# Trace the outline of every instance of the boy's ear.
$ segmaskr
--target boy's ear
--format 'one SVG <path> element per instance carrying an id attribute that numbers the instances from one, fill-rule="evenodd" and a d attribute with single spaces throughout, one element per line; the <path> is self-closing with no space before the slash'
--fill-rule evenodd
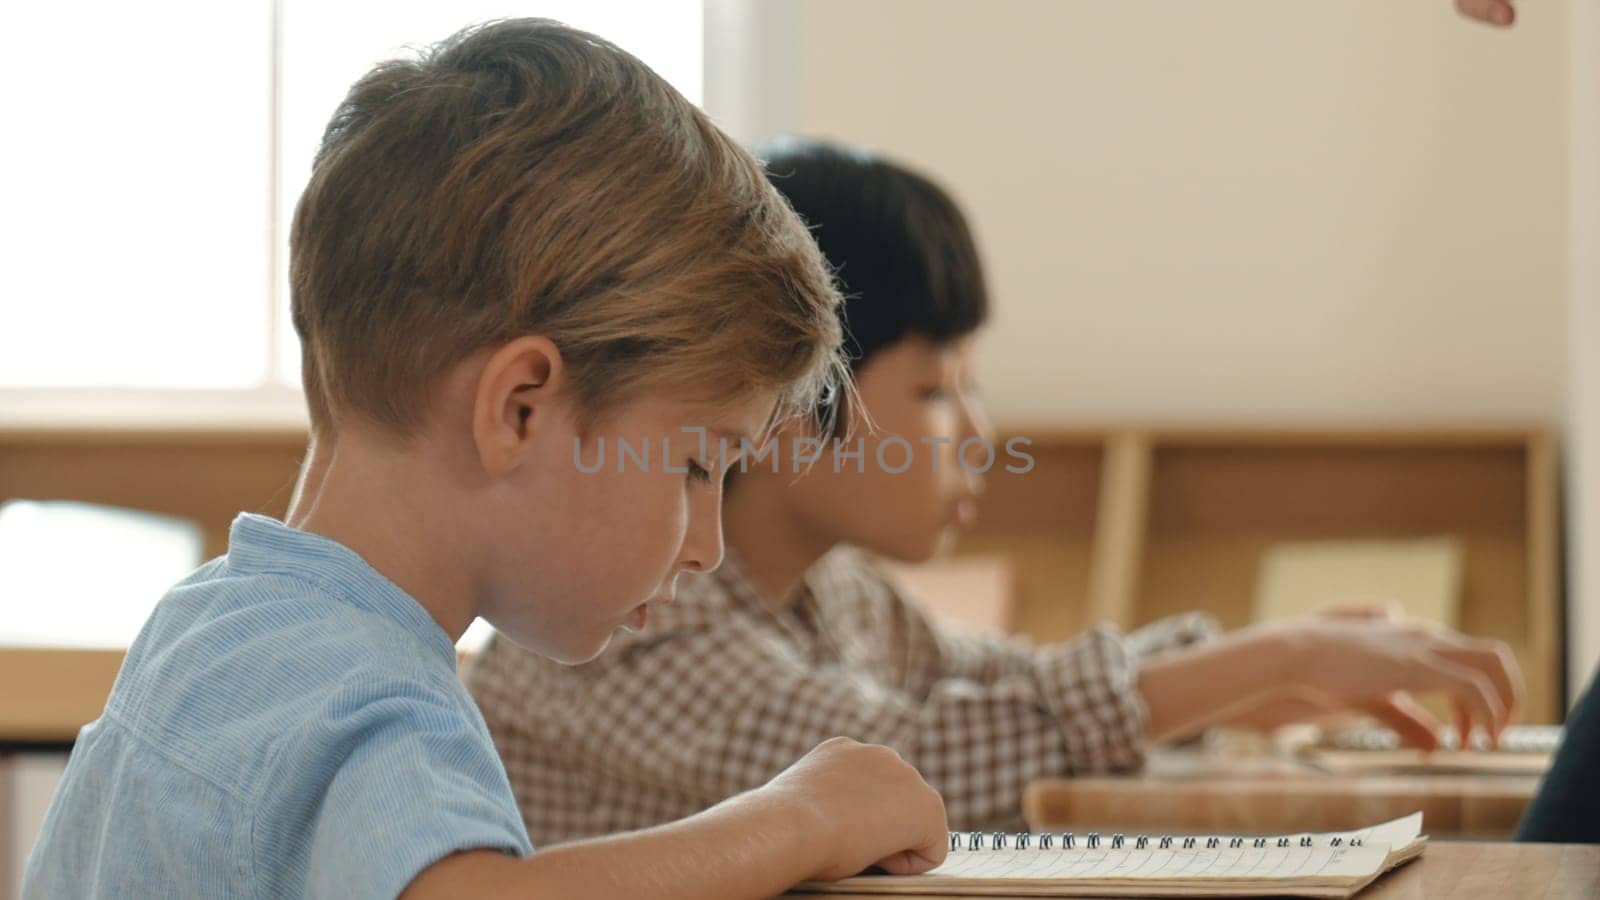
<path id="1" fill-rule="evenodd" d="M 478 376 L 472 411 L 472 428 L 475 445 L 482 464 L 492 476 L 504 475 L 517 467 L 523 458 L 523 450 L 537 428 L 559 415 L 558 390 L 565 377 L 561 355 L 554 343 L 542 336 L 532 335 L 511 340 L 491 354 Z"/>

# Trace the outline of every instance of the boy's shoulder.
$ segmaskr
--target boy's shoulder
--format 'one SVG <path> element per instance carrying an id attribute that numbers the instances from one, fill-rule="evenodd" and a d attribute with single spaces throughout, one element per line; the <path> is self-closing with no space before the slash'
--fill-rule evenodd
<path id="1" fill-rule="evenodd" d="M 832 596 L 858 594 L 864 592 L 876 593 L 892 589 L 892 582 L 883 567 L 872 554 L 852 545 L 838 545 L 817 560 L 807 572 L 806 581 L 814 594 Z"/>
<path id="2" fill-rule="evenodd" d="M 241 566 L 227 556 L 214 560 L 173 588 L 161 601 L 128 653 L 106 708 L 107 717 L 202 776 L 233 785 L 247 796 L 266 774 L 280 745 L 322 725 L 329 718 L 390 697 L 405 697 L 428 706 L 459 708 L 461 691 L 455 678 L 453 649 L 441 628 L 433 642 L 427 634 L 343 596 L 352 587 L 326 583 L 314 567 L 296 572 L 292 557 L 281 564 Z"/>
<path id="3" fill-rule="evenodd" d="M 359 884 L 392 894 L 428 862 L 459 849 L 482 846 L 531 853 L 513 796 L 483 720 L 454 673 L 454 648 L 444 631 L 393 585 L 361 566 L 355 554 L 312 535 L 287 536 L 328 556 L 234 553 L 212 562 L 168 592 L 130 649 L 103 716 L 80 734 L 29 869 L 44 894 L 97 877 L 117 883 L 138 873 L 155 894 L 222 895 L 254 890 L 267 895 L 325 894 L 333 884 Z"/>

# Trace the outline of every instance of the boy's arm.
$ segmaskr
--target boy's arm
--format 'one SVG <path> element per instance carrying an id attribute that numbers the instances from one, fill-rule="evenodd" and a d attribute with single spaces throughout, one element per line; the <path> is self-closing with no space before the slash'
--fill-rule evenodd
<path id="1" fill-rule="evenodd" d="M 1483 727 L 1494 739 L 1519 701 L 1521 679 L 1514 659 L 1503 643 L 1469 638 L 1451 631 L 1397 620 L 1380 610 L 1353 608 L 1275 625 L 1245 629 L 1219 641 L 1220 627 L 1205 613 L 1177 614 L 1137 630 L 1122 639 L 1123 648 L 1138 673 L 1136 692 L 1148 709 L 1148 739 L 1156 742 L 1185 737 L 1214 726 L 1269 728 L 1331 712 L 1359 712 L 1371 715 L 1397 731 L 1408 745 L 1435 748 L 1440 724 L 1405 691 L 1450 694 L 1460 728 Z M 1055 647 L 1032 648 L 1018 641 L 969 635 L 938 627 L 915 605 L 887 586 L 882 596 L 898 608 L 911 644 L 927 644 L 934 649 L 919 655 L 926 669 L 919 677 L 929 683 L 938 678 L 968 677 L 991 683 L 1011 672 L 1046 666 L 1041 683 L 1051 684 L 1048 668 Z"/>
<path id="2" fill-rule="evenodd" d="M 915 771 L 889 749 L 840 739 L 825 742 L 768 784 L 683 820 L 648 830 L 559 846 L 520 860 L 491 850 L 453 854 L 422 871 L 401 896 L 417 899 L 461 896 L 595 898 L 646 896 L 663 900 L 736 900 L 774 896 L 802 880 L 846 878 L 876 864 L 895 875 L 922 872 L 940 863 L 948 849 L 943 803 Z"/>
<path id="3" fill-rule="evenodd" d="M 925 643 L 931 648 L 925 659 L 926 671 L 920 675 L 925 682 L 948 678 L 969 680 L 987 684 L 1033 670 L 1049 658 L 1048 645 L 1039 647 L 1020 639 L 967 633 L 924 620 L 926 615 L 906 602 L 908 612 L 921 620 L 915 627 L 926 632 Z M 1171 616 L 1138 629 L 1123 637 L 1123 643 L 1132 659 L 1141 660 L 1206 642 L 1221 634 L 1213 616 L 1197 612 Z"/>
<path id="4" fill-rule="evenodd" d="M 858 595 L 862 604 L 876 607 L 866 617 L 871 620 L 892 622 L 892 626 L 875 628 L 889 640 L 903 644 L 909 665 L 905 682 L 910 690 L 927 690 L 941 679 L 961 679 L 987 684 L 1032 673 L 1049 660 L 1049 653 L 1023 639 L 970 633 L 935 623 L 921 604 L 901 591 L 894 583 L 869 567 L 854 575 L 860 583 L 840 588 Z M 1129 633 L 1122 639 L 1129 654 L 1137 660 L 1203 643 L 1221 633 L 1214 617 L 1197 611 L 1164 618 Z"/>

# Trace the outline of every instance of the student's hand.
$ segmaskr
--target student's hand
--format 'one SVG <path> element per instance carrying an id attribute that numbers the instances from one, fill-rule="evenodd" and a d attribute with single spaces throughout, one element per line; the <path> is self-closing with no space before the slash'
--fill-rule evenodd
<path id="1" fill-rule="evenodd" d="M 1345 613 L 1247 627 L 1205 643 L 1147 659 L 1139 665 L 1138 688 L 1147 708 L 1151 740 L 1171 740 L 1217 724 L 1267 728 L 1334 712 L 1357 712 L 1373 715 L 1397 730 L 1410 746 L 1437 747 L 1437 723 L 1410 695 L 1419 694 L 1449 695 L 1463 738 L 1478 724 L 1495 743 L 1521 700 L 1520 673 L 1508 648 L 1502 642 L 1469 638 L 1442 628 L 1396 618 L 1387 613 Z"/>
<path id="2" fill-rule="evenodd" d="M 859 743 L 845 738 L 834 738 L 821 744 L 759 790 L 785 795 L 798 808 L 810 809 L 815 818 L 812 834 L 825 845 L 822 864 L 810 878 L 827 881 L 852 876 L 876 865 L 891 874 L 919 874 L 940 864 L 948 852 L 947 820 L 942 799 L 911 765 L 890 748 Z"/>
<path id="3" fill-rule="evenodd" d="M 836 738 L 823 743 L 764 786 L 733 797 L 695 815 L 652 828 L 559 845 L 520 860 L 493 849 L 458 853 L 434 863 L 416 877 L 403 895 L 408 900 L 465 897 L 559 897 L 565 900 L 610 900 L 617 897 L 650 897 L 659 900 L 752 900 L 773 897 L 802 880 L 831 880 L 855 875 L 875 865 L 895 874 L 922 873 L 943 861 L 949 845 L 943 801 L 910 765 L 889 748 Z"/>
<path id="4" fill-rule="evenodd" d="M 1316 721 L 1355 713 L 1372 717 L 1396 732 L 1403 746 L 1427 750 L 1438 749 L 1440 724 L 1432 714 L 1403 691 L 1352 704 L 1348 701 L 1308 688 L 1288 688 L 1272 692 L 1259 703 L 1222 722 L 1225 726 L 1268 732 L 1285 726 Z"/>
<path id="5" fill-rule="evenodd" d="M 1515 10 L 1510 0 L 1455 0 L 1455 7 L 1464 16 L 1497 26 L 1511 26 L 1515 19 Z"/>
<path id="6" fill-rule="evenodd" d="M 1354 711 L 1370 714 L 1395 730 L 1406 744 L 1432 750 L 1437 744 L 1438 722 L 1410 696 L 1414 693 L 1438 693 L 1450 696 L 1463 740 L 1475 725 L 1484 728 L 1493 743 L 1510 720 L 1522 698 L 1521 674 L 1509 649 L 1503 642 L 1470 638 L 1443 628 L 1380 613 L 1344 614 L 1312 617 L 1265 631 L 1266 639 L 1301 661 L 1297 674 L 1263 696 L 1261 703 L 1241 716 L 1240 724 L 1268 727 L 1331 712 Z"/>

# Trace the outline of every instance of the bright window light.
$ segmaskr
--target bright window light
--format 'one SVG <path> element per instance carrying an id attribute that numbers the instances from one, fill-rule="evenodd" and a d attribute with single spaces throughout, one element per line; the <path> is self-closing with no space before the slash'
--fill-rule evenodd
<path id="1" fill-rule="evenodd" d="M 17 599 L 19 613 L 0 617 L 0 646 L 128 647 L 165 592 L 200 564 L 203 544 L 199 526 L 186 520 L 116 508 L 65 502 L 16 501 L 0 504 L 0 596 Z"/>
<path id="2" fill-rule="evenodd" d="M 0 57 L 0 101 L 7 119 L 6 162 L 0 169 L 5 254 L 0 269 L 0 386 L 249 387 L 263 382 L 269 364 L 271 151 L 271 7 L 265 2 L 212 3 L 163 1 L 150 3 L 21 4 L 6 11 L 7 30 L 17 37 Z"/>
<path id="3" fill-rule="evenodd" d="M 443 38 L 470 23 L 511 16 L 545 16 L 594 32 L 641 57 L 696 104 L 702 99 L 703 13 L 701 0 L 576 0 L 501 2 L 240 0 L 232 3 L 166 0 L 130 4 L 96 0 L 73 5 L 25 4 L 6 12 L 11 34 L 28 35 L 0 57 L 0 98 L 11 126 L 0 182 L 6 213 L 0 232 L 6 251 L 0 270 L 0 389 L 23 407 L 17 390 L 111 387 L 194 393 L 194 389 L 283 390 L 299 381 L 298 347 L 287 317 L 287 231 L 324 125 L 351 83 L 377 61 Z"/>

